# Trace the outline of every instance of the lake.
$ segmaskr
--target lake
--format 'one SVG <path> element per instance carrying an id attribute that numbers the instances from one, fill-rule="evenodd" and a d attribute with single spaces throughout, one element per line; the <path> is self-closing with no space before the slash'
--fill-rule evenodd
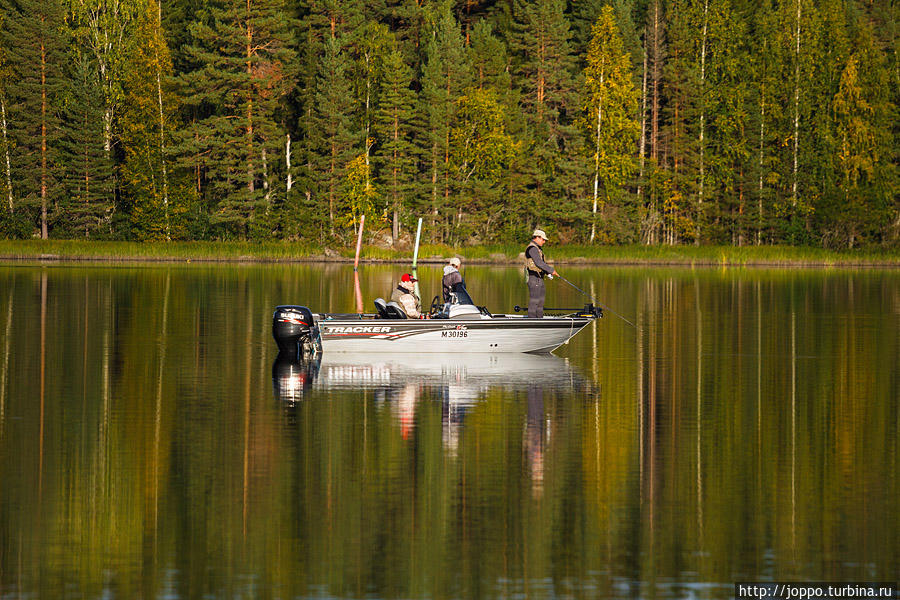
<path id="1" fill-rule="evenodd" d="M 895 581 L 900 573 L 900 468 L 898 464 L 900 377 L 900 270 L 561 267 L 566 278 L 636 326 L 608 313 L 550 356 L 328 356 L 308 365 L 279 361 L 271 333 L 271 313 L 277 304 L 304 304 L 316 311 L 355 311 L 353 267 L 341 265 L 168 265 L 64 266 L 0 265 L 0 598 L 732 598 L 736 581 Z M 528 303 L 521 268 L 462 265 L 474 301 L 501 313 Z M 388 297 L 402 267 L 366 264 L 360 268 L 360 288 L 369 312 L 375 296 Z M 548 282 L 547 306 L 581 306 L 586 298 L 559 280 Z M 424 305 L 439 291 L 440 266 L 419 268 Z"/>

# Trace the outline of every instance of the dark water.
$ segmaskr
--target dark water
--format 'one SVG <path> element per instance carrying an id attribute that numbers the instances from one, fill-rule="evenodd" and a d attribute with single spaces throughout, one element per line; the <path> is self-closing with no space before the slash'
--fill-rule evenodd
<path id="1" fill-rule="evenodd" d="M 636 330 L 609 314 L 550 357 L 331 357 L 304 367 L 278 363 L 270 333 L 272 308 L 279 303 L 309 304 L 314 310 L 354 311 L 352 268 L 309 266 L 0 267 L 0 598 L 547 598 L 729 598 L 736 580 L 893 581 L 900 573 L 898 434 L 900 430 L 900 272 L 876 270 L 731 270 L 568 268 L 564 275 L 637 325 Z M 527 303 L 519 269 L 468 267 L 464 273 L 475 301 L 499 312 Z M 401 268 L 364 266 L 360 288 L 367 299 L 388 294 Z M 579 306 L 579 293 L 559 281 L 550 282 L 547 305 Z M 439 268 L 421 269 L 424 303 L 438 291 Z"/>

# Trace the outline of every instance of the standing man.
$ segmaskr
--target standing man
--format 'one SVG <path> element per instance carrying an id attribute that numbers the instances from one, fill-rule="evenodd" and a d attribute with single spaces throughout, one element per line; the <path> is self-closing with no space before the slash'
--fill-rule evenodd
<path id="1" fill-rule="evenodd" d="M 528 317 L 537 318 L 542 318 L 546 292 L 544 282 L 544 276 L 557 276 L 558 274 L 554 267 L 545 262 L 542 246 L 546 243 L 547 237 L 543 230 L 537 229 L 533 233 L 532 239 L 525 250 L 525 267 L 527 275 L 527 285 L 529 292 Z"/>

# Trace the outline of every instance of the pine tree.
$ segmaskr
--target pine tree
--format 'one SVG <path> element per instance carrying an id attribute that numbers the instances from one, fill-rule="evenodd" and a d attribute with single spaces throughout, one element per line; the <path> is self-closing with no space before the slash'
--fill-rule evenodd
<path id="1" fill-rule="evenodd" d="M 577 90 L 579 86 L 573 74 L 575 70 L 575 59 L 570 43 L 571 35 L 565 13 L 565 3 L 561 0 L 516 0 L 514 7 L 515 23 L 510 48 L 521 57 L 515 71 L 521 86 L 522 109 L 528 122 L 531 144 L 528 152 L 535 195 L 539 201 L 549 198 L 564 198 L 568 186 L 567 177 L 573 173 L 572 156 L 572 140 L 576 135 L 576 129 L 571 125 L 578 110 Z M 571 209 L 572 205 L 564 203 L 564 209 Z"/>
<path id="2" fill-rule="evenodd" d="M 615 188 L 625 183 L 635 169 L 634 157 L 638 128 L 636 120 L 638 96 L 633 81 L 630 59 L 624 48 L 612 8 L 605 6 L 594 26 L 586 58 L 585 77 L 588 96 L 586 124 L 592 138 L 593 168 L 593 197 L 590 242 L 594 242 L 597 236 L 596 217 L 599 204 L 601 216 L 604 208 L 615 196 Z"/>
<path id="3" fill-rule="evenodd" d="M 294 53 L 292 49 L 291 22 L 281 9 L 281 4 L 272 0 L 252 0 L 248 2 L 229 1 L 220 6 L 211 5 L 191 28 L 194 44 L 188 49 L 196 67 L 180 77 L 185 106 L 195 120 L 181 133 L 185 167 L 202 171 L 205 182 L 203 193 L 214 206 L 213 223 L 219 226 L 221 235 L 243 238 L 269 236 L 273 227 L 274 185 L 273 168 L 281 151 L 284 132 L 277 114 L 293 83 Z"/>
<path id="4" fill-rule="evenodd" d="M 61 65 L 65 62 L 64 10 L 58 0 L 0 0 L 0 10 L 5 15 L 0 40 L 0 47 L 5 48 L 9 72 L 6 90 L 8 148 L 12 148 L 10 171 L 14 198 L 21 199 L 23 210 L 38 206 L 37 219 L 30 215 L 23 215 L 26 222 L 39 224 L 40 237 L 46 240 L 49 236 L 49 222 L 50 204 L 57 199 L 60 191 L 55 169 L 60 121 L 56 109 L 64 83 Z"/>
<path id="5" fill-rule="evenodd" d="M 412 76 L 412 69 L 406 65 L 399 50 L 395 50 L 388 55 L 385 64 L 385 75 L 381 83 L 379 106 L 375 118 L 377 137 L 380 141 L 378 154 L 376 158 L 381 174 L 379 178 L 391 216 L 392 228 L 392 240 L 396 241 L 400 234 L 400 226 L 405 213 L 411 206 L 414 176 L 414 149 L 411 141 L 413 128 L 415 95 L 411 88 Z"/>
<path id="6" fill-rule="evenodd" d="M 452 14 L 448 3 L 442 3 L 435 14 L 431 38 L 426 47 L 419 112 L 425 116 L 427 136 L 425 153 L 430 180 L 428 185 L 432 217 L 432 235 L 437 232 L 442 242 L 449 233 L 450 222 L 456 213 L 451 205 L 452 179 L 450 164 L 450 137 L 456 110 L 456 101 L 471 84 L 471 73 L 458 24 Z"/>
<path id="7" fill-rule="evenodd" d="M 62 117 L 67 126 L 61 132 L 58 157 L 65 193 L 59 202 L 61 210 L 54 224 L 56 229 L 67 237 L 98 238 L 108 238 L 112 233 L 112 220 L 115 207 L 115 194 L 112 156 L 105 146 L 104 108 L 105 104 L 99 74 L 95 62 L 88 56 L 81 54 L 74 56 L 70 64 Z"/>
<path id="8" fill-rule="evenodd" d="M 315 128 L 312 143 L 316 150 L 313 170 L 319 174 L 319 197 L 328 205 L 324 223 L 333 237 L 337 232 L 338 218 L 341 209 L 342 191 L 346 183 L 347 169 L 351 162 L 360 136 L 358 131 L 354 131 L 352 121 L 354 101 L 350 82 L 347 76 L 348 58 L 342 50 L 339 40 L 335 38 L 327 38 L 324 44 L 325 50 L 320 67 L 316 88 L 316 102 L 313 123 Z"/>

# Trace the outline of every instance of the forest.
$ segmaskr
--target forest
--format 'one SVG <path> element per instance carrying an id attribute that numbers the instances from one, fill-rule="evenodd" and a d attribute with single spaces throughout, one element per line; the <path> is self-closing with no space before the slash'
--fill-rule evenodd
<path id="1" fill-rule="evenodd" d="M 419 218 L 424 219 L 423 242 L 457 245 L 521 242 L 538 226 L 562 243 L 682 245 L 797 245 L 839 248 L 898 246 L 900 238 L 898 3 L 891 0 L 208 0 L 0 0 L 0 237 L 16 239 L 305 241 L 327 247 L 349 244 L 363 214 L 369 241 L 389 246 L 407 244 Z"/>

